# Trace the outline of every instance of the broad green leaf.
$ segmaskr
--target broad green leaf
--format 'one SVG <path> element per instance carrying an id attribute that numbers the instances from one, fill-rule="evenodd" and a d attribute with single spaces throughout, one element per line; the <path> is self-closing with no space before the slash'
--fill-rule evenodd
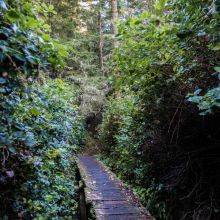
<path id="1" fill-rule="evenodd" d="M 25 144 L 29 147 L 33 147 L 36 143 L 34 134 L 31 132 L 27 132 L 26 135 L 27 135 L 25 139 Z"/>
<path id="2" fill-rule="evenodd" d="M 214 67 L 214 69 L 216 72 L 220 72 L 220 67 Z"/>

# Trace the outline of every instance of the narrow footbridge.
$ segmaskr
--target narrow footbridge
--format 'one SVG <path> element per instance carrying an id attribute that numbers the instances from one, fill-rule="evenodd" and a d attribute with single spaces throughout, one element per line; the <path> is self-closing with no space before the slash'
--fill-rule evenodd
<path id="1" fill-rule="evenodd" d="M 143 208 L 135 197 L 130 190 L 126 189 L 120 181 L 116 178 L 114 174 L 107 170 L 102 163 L 92 156 L 78 156 L 78 164 L 82 180 L 83 180 L 85 188 L 85 195 L 86 203 L 92 205 L 95 211 L 95 215 L 97 220 L 153 220 L 149 213 Z"/>

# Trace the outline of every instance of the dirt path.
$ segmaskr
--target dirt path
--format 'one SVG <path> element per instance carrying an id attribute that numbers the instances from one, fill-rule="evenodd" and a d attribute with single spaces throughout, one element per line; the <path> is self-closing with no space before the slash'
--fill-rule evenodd
<path id="1" fill-rule="evenodd" d="M 153 219 L 147 212 L 143 207 L 141 209 L 140 205 L 134 196 L 132 196 L 130 191 L 126 190 L 123 185 L 111 172 L 107 171 L 103 165 L 93 156 L 78 156 L 78 164 L 81 176 L 85 184 L 85 190 L 86 202 L 92 204 L 95 210 L 96 219 L 99 220 L 151 220 Z"/>

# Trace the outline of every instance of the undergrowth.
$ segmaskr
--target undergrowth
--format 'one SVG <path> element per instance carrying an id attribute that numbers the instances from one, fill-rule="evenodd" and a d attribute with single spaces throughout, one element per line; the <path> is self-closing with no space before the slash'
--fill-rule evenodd
<path id="1" fill-rule="evenodd" d="M 84 123 L 78 114 L 77 93 L 78 88 L 61 79 L 52 80 L 44 76 L 50 70 L 61 70 L 64 66 L 68 54 L 66 47 L 50 36 L 50 27 L 46 22 L 49 13 L 53 13 L 53 8 L 45 3 L 41 5 L 39 1 L 6 1 L 0 0 L 0 7 L 0 129 L 0 219 L 46 219 L 49 215 L 49 219 L 75 218 L 78 210 L 76 172 L 76 166 L 73 156 L 83 143 L 84 135 Z"/>
<path id="2" fill-rule="evenodd" d="M 220 100 L 219 85 L 219 35 L 218 31 L 219 23 L 219 1 L 199 1 L 172 0 L 168 1 L 158 0 L 152 10 L 130 18 L 119 24 L 119 46 L 114 53 L 114 93 L 107 103 L 100 128 L 100 138 L 103 144 L 102 156 L 105 161 L 119 177 L 129 183 L 152 214 L 158 219 L 219 219 L 219 189 L 219 127 L 218 129 Z"/>
<path id="3" fill-rule="evenodd" d="M 10 131 L 7 137 L 7 147 L 4 151 L 5 158 L 4 171 L 6 175 L 1 183 L 1 208 L 3 213 L 8 211 L 6 207 L 11 203 L 10 205 L 18 216 L 26 218 L 43 217 L 50 216 L 51 219 L 59 219 L 59 217 L 72 217 L 77 214 L 78 206 L 77 196 L 76 166 L 74 156 L 77 151 L 83 143 L 84 127 L 83 121 L 78 115 L 78 108 L 76 104 L 76 93 L 74 94 L 74 87 L 65 82 L 60 79 L 54 80 L 46 80 L 40 84 L 36 83 L 29 87 L 28 91 L 24 97 L 20 98 L 14 103 L 12 93 L 7 102 L 13 103 L 14 111 L 10 116 L 12 123 Z"/>

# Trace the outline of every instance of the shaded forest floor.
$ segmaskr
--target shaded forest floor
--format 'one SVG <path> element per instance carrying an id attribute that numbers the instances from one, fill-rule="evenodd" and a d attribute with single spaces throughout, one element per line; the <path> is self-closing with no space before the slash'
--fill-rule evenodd
<path id="1" fill-rule="evenodd" d="M 81 152 L 85 155 L 96 155 L 100 153 L 102 148 L 102 145 L 98 137 L 98 132 L 99 126 L 102 121 L 102 115 L 104 108 L 107 96 L 110 91 L 110 87 L 105 77 L 83 77 L 79 75 L 79 76 L 70 77 L 69 80 L 79 86 L 79 95 L 78 99 L 80 111 L 82 115 L 85 119 L 86 127 L 87 132 L 86 135 L 85 145 Z"/>

